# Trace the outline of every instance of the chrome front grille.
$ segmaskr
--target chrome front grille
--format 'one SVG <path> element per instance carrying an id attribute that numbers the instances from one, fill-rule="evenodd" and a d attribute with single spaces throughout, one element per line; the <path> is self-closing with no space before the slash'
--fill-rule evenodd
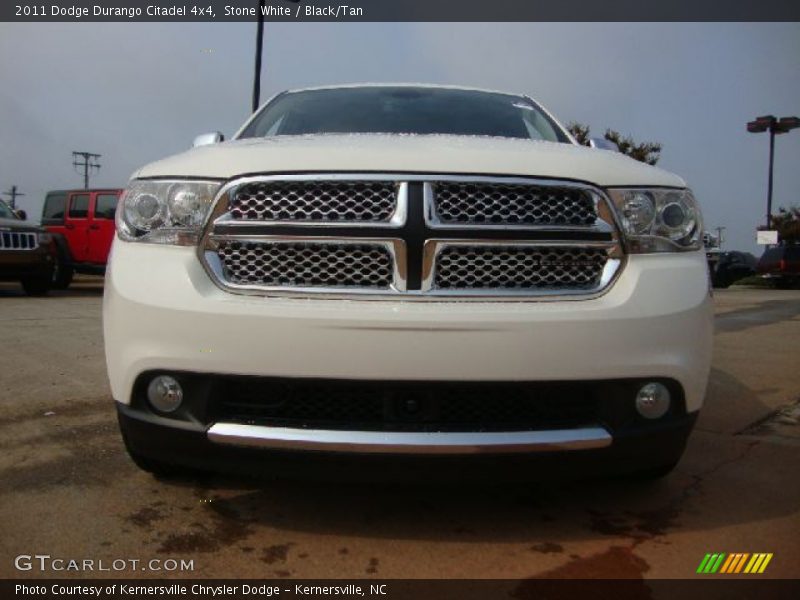
<path id="1" fill-rule="evenodd" d="M 500 299 L 534 297 L 589 297 L 607 289 L 621 268 L 623 254 L 610 202 L 600 190 L 586 184 L 506 177 L 388 174 L 313 174 L 253 176 L 230 182 L 219 192 L 200 243 L 199 255 L 211 278 L 224 290 L 239 293 L 318 297 L 355 297 L 425 299 Z"/>
<path id="2" fill-rule="evenodd" d="M 240 285 L 251 285 L 268 287 L 309 288 L 321 287 L 332 288 L 370 288 L 388 290 L 393 282 L 393 253 L 384 245 L 377 243 L 297 242 L 260 241 L 256 242 L 238 241 L 225 241 L 218 244 L 217 252 L 227 281 Z"/>
<path id="3" fill-rule="evenodd" d="M 553 185 L 544 185 L 438 181 L 431 184 L 435 219 L 444 224 L 485 224 L 515 226 L 521 225 L 540 226 L 582 226 L 593 225 L 597 219 L 595 202 L 590 192 L 584 188 Z"/>
<path id="4" fill-rule="evenodd" d="M 38 235 L 34 232 L 0 232 L 0 250 L 32 250 L 38 248 Z"/>
<path id="5" fill-rule="evenodd" d="M 605 249 L 588 247 L 481 245 L 445 245 L 437 254 L 434 265 L 433 284 L 435 288 L 447 290 L 469 289 L 524 290 L 546 289 L 551 290 L 580 290 L 597 288 L 608 258 Z"/>
<path id="6" fill-rule="evenodd" d="M 390 221 L 396 210 L 397 185 L 391 181 L 270 181 L 254 181 L 240 186 L 231 197 L 229 213 L 233 220 L 247 221 L 328 222 L 362 222 L 377 223 Z"/>

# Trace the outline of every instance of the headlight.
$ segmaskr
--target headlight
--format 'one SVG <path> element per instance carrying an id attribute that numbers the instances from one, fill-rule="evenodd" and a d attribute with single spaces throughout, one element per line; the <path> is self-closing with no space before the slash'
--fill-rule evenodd
<path id="1" fill-rule="evenodd" d="M 160 180 L 136 180 L 131 182 L 123 194 L 116 215 L 117 232 L 123 240 L 169 244 L 188 245 L 196 243 L 203 223 L 209 211 L 214 197 L 220 185 L 219 182 Z"/>
<path id="2" fill-rule="evenodd" d="M 42 246 L 49 245 L 52 241 L 53 239 L 52 234 L 48 233 L 39 233 L 38 236 L 38 241 L 40 246 Z"/>
<path id="3" fill-rule="evenodd" d="M 610 189 L 609 193 L 613 201 L 631 253 L 646 253 L 696 250 L 702 247 L 702 220 L 699 208 L 690 190 L 686 189 Z"/>

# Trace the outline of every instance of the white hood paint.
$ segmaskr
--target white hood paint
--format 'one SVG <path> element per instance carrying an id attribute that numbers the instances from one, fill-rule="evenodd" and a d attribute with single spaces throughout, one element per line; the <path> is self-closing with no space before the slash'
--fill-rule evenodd
<path id="1" fill-rule="evenodd" d="M 147 165 L 137 172 L 133 177 L 203 177 L 228 179 L 239 175 L 261 173 L 318 172 L 399 172 L 502 175 L 568 179 L 588 182 L 600 186 L 664 186 L 685 187 L 685 182 L 676 175 L 631 159 L 619 153 L 569 144 L 517 139 L 438 135 L 353 134 L 327 135 L 285 136 L 236 140 L 210 146 L 199 147 Z"/>

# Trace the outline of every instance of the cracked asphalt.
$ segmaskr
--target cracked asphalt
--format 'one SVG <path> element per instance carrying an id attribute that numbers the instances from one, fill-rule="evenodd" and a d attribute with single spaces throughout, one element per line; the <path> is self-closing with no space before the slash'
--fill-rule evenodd
<path id="1" fill-rule="evenodd" d="M 0 577 L 109 576 L 363 578 L 521 578 L 560 577 L 691 578 L 706 552 L 772 552 L 774 557 L 763 577 L 800 577 L 800 403 L 800 292 L 735 288 L 716 293 L 717 321 L 713 370 L 705 406 L 682 462 L 669 478 L 647 484 L 616 480 L 545 484 L 430 487 L 364 484 L 350 485 L 284 481 L 248 481 L 218 477 L 161 482 L 138 470 L 124 454 L 105 375 L 100 313 L 103 282 L 85 278 L 68 291 L 41 298 L 24 298 L 15 285 L 0 284 L 0 523 Z M 193 573 L 124 570 L 120 572 L 20 572 L 13 567 L 16 555 L 40 553 L 67 559 L 193 559 Z"/>

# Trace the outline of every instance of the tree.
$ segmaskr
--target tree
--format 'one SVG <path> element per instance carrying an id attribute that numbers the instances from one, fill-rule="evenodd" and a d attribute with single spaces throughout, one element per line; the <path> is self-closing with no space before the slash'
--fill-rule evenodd
<path id="1" fill-rule="evenodd" d="M 589 142 L 590 132 L 589 126 L 585 125 L 575 122 L 570 122 L 567 128 L 579 144 L 586 146 L 589 146 Z"/>
<path id="2" fill-rule="evenodd" d="M 784 244 L 796 244 L 800 243 L 800 207 L 796 206 L 792 206 L 788 209 L 783 207 L 779 208 L 778 213 L 771 217 L 772 229 L 777 230 L 778 232 L 779 241 Z"/>
<path id="3" fill-rule="evenodd" d="M 647 164 L 654 165 L 658 162 L 662 148 L 662 144 L 651 142 L 635 143 L 630 136 L 622 136 L 619 132 L 609 129 L 607 129 L 604 135 L 605 139 L 614 143 L 618 146 L 620 152 L 634 159 Z M 581 145 L 588 146 L 590 137 L 590 126 L 575 122 L 571 122 L 567 127 L 570 132 Z"/>

